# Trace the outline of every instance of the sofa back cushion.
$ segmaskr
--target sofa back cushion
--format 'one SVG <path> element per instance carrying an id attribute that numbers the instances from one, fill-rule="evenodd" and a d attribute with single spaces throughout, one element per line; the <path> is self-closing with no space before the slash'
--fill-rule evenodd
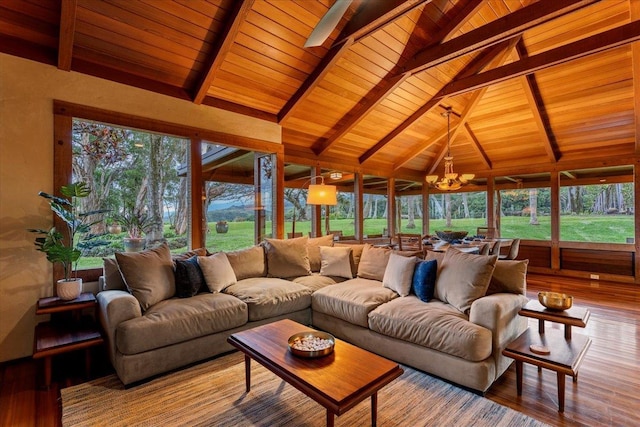
<path id="1" fill-rule="evenodd" d="M 165 243 L 157 248 L 136 253 L 116 253 L 115 256 L 124 281 L 128 289 L 139 302 L 143 311 L 163 300 L 173 297 L 175 293 L 175 283 L 173 263 L 168 245 Z"/>
<path id="2" fill-rule="evenodd" d="M 397 293 L 402 297 L 409 296 L 411 288 L 415 265 L 418 258 L 414 256 L 409 257 L 401 255 L 395 253 L 391 253 L 383 277 L 383 286 L 389 288 Z"/>
<path id="3" fill-rule="evenodd" d="M 391 250 L 386 248 L 377 248 L 367 244 L 364 247 L 358 267 L 357 277 L 381 281 L 383 280 L 386 268 L 391 254 Z"/>
<path id="4" fill-rule="evenodd" d="M 435 297 L 454 306 L 463 313 L 468 313 L 473 301 L 485 295 L 494 270 L 498 255 L 489 256 L 468 254 L 449 248 L 445 254 L 442 265 L 437 274 Z"/>
<path id="5" fill-rule="evenodd" d="M 351 269 L 352 273 L 352 277 L 356 277 L 358 272 L 358 268 L 364 248 L 365 244 L 352 244 L 338 243 L 334 243 L 334 247 L 347 247 L 351 248 L 350 259 Z"/>
<path id="6" fill-rule="evenodd" d="M 487 295 L 502 292 L 526 295 L 526 277 L 528 260 L 497 260 L 489 286 L 487 290 Z"/>
<path id="7" fill-rule="evenodd" d="M 332 247 L 334 243 L 333 235 L 328 235 L 315 238 L 308 238 L 307 245 L 308 254 L 311 272 L 319 272 L 321 268 L 321 258 L 320 247 Z"/>
<path id="8" fill-rule="evenodd" d="M 242 280 L 246 278 L 257 277 L 266 277 L 267 273 L 267 267 L 265 259 L 265 249 L 261 246 L 252 246 L 254 247 L 236 251 L 226 252 L 227 258 L 233 269 L 237 280 Z"/>
<path id="9" fill-rule="evenodd" d="M 198 256 L 198 262 L 202 271 L 206 284 L 210 292 L 215 293 L 220 292 L 229 286 L 235 284 L 237 281 L 234 271 L 225 253 L 223 252 L 219 252 L 206 257 Z"/>
<path id="10" fill-rule="evenodd" d="M 311 274 L 307 245 L 308 237 L 304 237 L 289 239 L 265 239 L 264 246 L 266 252 L 268 277 L 287 278 L 297 277 Z"/>
<path id="11" fill-rule="evenodd" d="M 325 276 L 330 276 L 341 277 L 350 279 L 353 278 L 350 259 L 351 249 L 350 247 L 329 247 L 324 246 L 320 247 L 321 263 L 320 275 Z"/>
<path id="12" fill-rule="evenodd" d="M 122 290 L 127 291 L 126 285 L 123 279 L 116 259 L 114 258 L 103 258 L 103 276 L 104 284 L 102 290 Z"/>

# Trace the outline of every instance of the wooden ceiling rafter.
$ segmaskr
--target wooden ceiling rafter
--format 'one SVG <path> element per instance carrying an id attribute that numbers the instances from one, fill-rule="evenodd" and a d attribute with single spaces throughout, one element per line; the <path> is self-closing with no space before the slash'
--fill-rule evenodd
<path id="1" fill-rule="evenodd" d="M 193 102 L 198 105 L 202 103 L 206 96 L 210 87 L 227 55 L 235 41 L 241 25 L 245 20 L 247 15 L 253 6 L 254 0 L 234 0 L 232 9 L 226 23 L 225 28 L 216 43 L 208 58 L 207 63 L 198 79 L 193 91 Z"/>
<path id="2" fill-rule="evenodd" d="M 546 108 L 539 89 L 535 74 L 532 73 L 524 76 L 520 76 L 519 78 L 539 132 L 543 146 L 548 157 L 551 162 L 557 162 L 558 158 L 556 154 L 557 150 L 557 142 L 554 135 L 546 112 Z M 525 44 L 521 40 L 516 46 L 515 52 L 518 59 L 528 57 L 528 53 Z"/>
<path id="3" fill-rule="evenodd" d="M 390 72 L 388 78 L 384 79 L 380 87 L 374 88 L 368 95 L 364 97 L 365 101 L 363 105 L 354 113 L 350 115 L 337 131 L 334 132 L 329 138 L 320 140 L 311 148 L 316 155 L 321 155 L 347 134 L 362 120 L 414 73 L 403 73 L 394 75 L 398 69 L 404 68 L 404 64 L 398 64 Z M 467 5 L 462 12 L 458 14 L 443 27 L 434 37 L 431 46 L 446 42 L 460 27 L 466 23 L 477 10 L 482 3 L 482 0 L 474 0 Z M 414 31 L 420 30 L 417 27 Z"/>
<path id="4" fill-rule="evenodd" d="M 488 170 L 492 169 L 492 163 L 488 156 L 482 147 L 479 141 L 468 123 L 464 123 L 464 129 L 472 142 L 472 146 Z"/>
<path id="5" fill-rule="evenodd" d="M 341 44 L 349 40 L 356 42 L 401 17 L 415 8 L 433 0 L 387 0 L 375 2 L 365 2 L 361 8 L 348 22 L 332 46 Z"/>
<path id="6" fill-rule="evenodd" d="M 503 63 L 521 36 L 517 36 L 507 41 L 501 43 L 489 51 L 487 55 L 478 58 L 477 65 L 462 70 L 459 74 L 466 75 L 472 70 L 469 69 L 479 67 L 474 71 L 479 72 L 483 69 L 490 66 Z M 394 170 L 397 170 L 405 165 L 431 146 L 438 143 L 444 137 L 441 135 L 447 136 L 446 128 L 443 133 L 438 133 L 436 137 L 421 144 L 416 147 L 412 147 L 410 151 L 394 164 Z M 460 120 L 452 129 L 452 136 L 451 140 L 454 140 L 460 130 L 460 126 L 464 124 L 475 107 L 485 92 L 485 90 L 481 90 L 473 96 L 465 108 L 465 111 L 459 116 Z M 446 152 L 446 145 L 440 151 L 432 164 L 428 169 L 432 172 L 437 166 L 444 156 Z M 437 102 L 442 101 L 436 95 L 433 99 Z"/>
<path id="7" fill-rule="evenodd" d="M 77 0 L 61 0 L 60 23 L 58 49 L 58 61 L 57 65 L 60 70 L 66 71 L 70 71 L 72 62 L 76 21 L 77 7 Z"/>
<path id="8" fill-rule="evenodd" d="M 517 77 L 528 74 L 618 47 L 640 40 L 640 21 L 635 21 L 603 32 L 544 52 L 539 54 L 526 57 L 512 63 L 471 76 L 451 82 L 442 91 L 442 98 L 459 95 Z"/>
<path id="9" fill-rule="evenodd" d="M 563 1 L 549 0 L 542 0 L 525 7 L 442 44 L 422 50 L 416 54 L 412 60 L 407 63 L 403 72 L 409 72 L 416 73 L 441 64 L 464 55 L 489 47 L 514 36 L 522 35 L 525 31 L 566 14 L 577 10 L 601 0 L 567 0 Z"/>

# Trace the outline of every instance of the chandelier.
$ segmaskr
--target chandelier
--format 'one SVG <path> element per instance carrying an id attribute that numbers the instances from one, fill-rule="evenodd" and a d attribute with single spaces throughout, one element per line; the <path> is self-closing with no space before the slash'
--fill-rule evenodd
<path id="1" fill-rule="evenodd" d="M 460 189 L 464 185 L 469 183 L 475 176 L 474 174 L 460 174 L 460 177 L 453 169 L 453 158 L 450 153 L 450 116 L 452 112 L 452 108 L 448 106 L 446 110 L 442 115 L 443 117 L 447 117 L 447 154 L 444 158 L 445 162 L 445 170 L 444 175 L 440 181 L 438 175 L 428 175 L 425 179 L 428 184 L 433 187 L 443 191 L 452 191 Z"/>

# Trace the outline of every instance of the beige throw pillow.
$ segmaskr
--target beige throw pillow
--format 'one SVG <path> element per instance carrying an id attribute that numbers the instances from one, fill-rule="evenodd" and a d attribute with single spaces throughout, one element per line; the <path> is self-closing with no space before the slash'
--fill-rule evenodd
<path id="1" fill-rule="evenodd" d="M 352 277 L 356 277 L 357 275 L 359 265 L 363 250 L 365 245 L 363 244 L 354 244 L 334 243 L 334 247 L 347 247 L 351 248 L 350 259 L 351 266 L 352 272 Z"/>
<path id="2" fill-rule="evenodd" d="M 321 264 L 320 275 L 325 276 L 331 276 L 342 277 L 350 279 L 353 278 L 352 273 L 350 260 L 351 248 L 347 247 L 336 247 L 320 246 Z"/>
<path id="3" fill-rule="evenodd" d="M 485 295 L 497 260 L 497 255 L 489 256 L 468 254 L 449 248 L 445 254 L 442 265 L 437 274 L 435 293 L 436 298 L 453 306 L 464 313 L 468 313 L 473 301 Z"/>
<path id="4" fill-rule="evenodd" d="M 384 276 L 391 252 L 391 249 L 381 248 L 377 248 L 370 245 L 366 244 L 363 250 L 358 269 L 357 276 L 363 278 L 382 281 Z"/>
<path id="5" fill-rule="evenodd" d="M 221 252 L 208 256 L 199 256 L 198 261 L 208 288 L 213 293 L 219 293 L 227 287 L 236 283 L 237 281 L 234 271 L 225 253 Z"/>
<path id="6" fill-rule="evenodd" d="M 174 296 L 176 291 L 172 257 L 168 245 L 165 243 L 157 248 L 136 253 L 116 253 L 115 257 L 123 278 L 128 289 L 139 302 L 143 311 L 159 302 Z"/>
<path id="7" fill-rule="evenodd" d="M 307 245 L 308 237 L 304 237 L 289 239 L 265 239 L 264 245 L 266 252 L 268 277 L 286 278 L 299 277 L 311 274 Z"/>
<path id="8" fill-rule="evenodd" d="M 497 260 L 490 283 L 487 291 L 487 295 L 503 292 L 526 295 L 526 279 L 528 260 Z"/>
<path id="9" fill-rule="evenodd" d="M 311 272 L 316 272 L 320 271 L 321 267 L 321 258 L 320 247 L 332 247 L 334 243 L 333 235 L 328 235 L 315 238 L 309 238 L 307 244 L 308 254 Z"/>
<path id="10" fill-rule="evenodd" d="M 410 293 L 414 270 L 418 258 L 414 256 L 408 257 L 394 253 L 391 253 L 383 278 L 383 286 L 392 290 L 399 294 L 402 298 L 408 296 Z"/>
<path id="11" fill-rule="evenodd" d="M 267 274 L 267 265 L 266 267 L 264 248 L 261 246 L 255 246 L 247 249 L 229 252 L 226 253 L 227 258 L 233 269 L 237 280 L 242 280 L 246 278 L 259 277 L 265 277 Z"/>

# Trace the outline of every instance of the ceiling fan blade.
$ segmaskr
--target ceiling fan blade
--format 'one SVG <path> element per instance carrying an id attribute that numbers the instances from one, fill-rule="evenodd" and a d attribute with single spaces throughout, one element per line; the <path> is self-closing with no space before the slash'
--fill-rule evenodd
<path id="1" fill-rule="evenodd" d="M 324 42 L 335 28 L 353 0 L 336 0 L 336 1 L 321 19 L 318 23 L 305 43 L 304 47 L 314 47 L 322 45 Z"/>

